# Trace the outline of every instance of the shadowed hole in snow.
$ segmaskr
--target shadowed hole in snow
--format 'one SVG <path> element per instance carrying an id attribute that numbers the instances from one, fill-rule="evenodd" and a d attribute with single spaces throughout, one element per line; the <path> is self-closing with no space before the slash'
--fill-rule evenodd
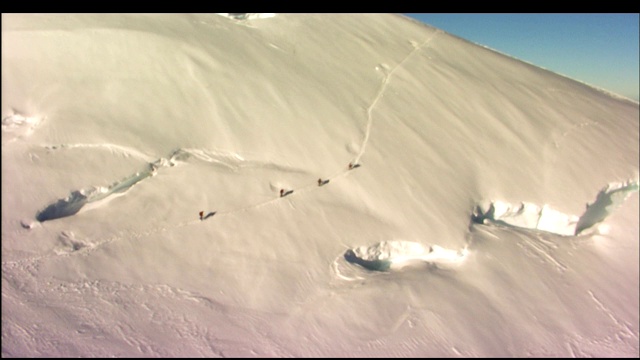
<path id="1" fill-rule="evenodd" d="M 485 202 L 477 205 L 472 215 L 472 220 L 477 223 L 484 224 L 494 224 L 548 232 L 564 236 L 576 236 L 591 228 L 602 221 L 611 214 L 634 192 L 638 191 L 638 180 L 631 180 L 623 183 L 612 183 L 607 185 L 598 193 L 595 201 L 587 206 L 586 211 L 580 216 L 566 214 L 550 208 L 546 205 L 540 206 L 526 202 L 516 205 L 501 201 Z"/>
<path id="2" fill-rule="evenodd" d="M 87 202 L 87 196 L 81 193 L 81 191 L 73 191 L 67 198 L 58 200 L 58 201 L 48 206 L 37 214 L 36 219 L 40 222 L 70 216 L 76 214 Z"/>
<path id="3" fill-rule="evenodd" d="M 594 202 L 587 205 L 587 209 L 580 218 L 576 226 L 575 235 L 579 234 L 583 231 L 602 221 L 614 211 L 621 206 L 624 201 L 634 192 L 639 191 L 639 184 L 638 180 L 631 180 L 624 183 L 615 183 L 609 184 L 599 192 Z"/>
<path id="4" fill-rule="evenodd" d="M 92 203 L 94 207 L 98 206 L 101 200 L 105 200 L 112 195 L 117 194 L 121 194 L 125 192 L 140 181 L 154 174 L 156 169 L 152 167 L 152 169 L 148 171 L 138 173 L 112 185 L 108 188 L 102 187 L 95 187 L 90 190 L 85 190 L 73 191 L 67 198 L 61 199 L 50 205 L 36 215 L 36 219 L 40 222 L 66 217 L 76 214 L 86 205 Z"/>
<path id="5" fill-rule="evenodd" d="M 458 265 L 465 259 L 468 254 L 467 249 L 457 250 L 452 250 L 443 248 L 437 245 L 426 246 L 419 243 L 407 241 L 385 241 L 369 246 L 362 246 L 347 250 L 344 255 L 345 260 L 351 263 L 359 265 L 369 270 L 378 271 L 382 271 L 399 270 L 406 267 L 425 266 L 448 267 Z"/>

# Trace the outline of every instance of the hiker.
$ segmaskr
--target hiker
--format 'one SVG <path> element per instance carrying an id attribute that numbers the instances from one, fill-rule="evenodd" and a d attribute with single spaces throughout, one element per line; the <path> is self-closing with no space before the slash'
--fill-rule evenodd
<path id="1" fill-rule="evenodd" d="M 204 211 L 201 211 L 199 212 L 200 220 L 203 220 L 203 217 Z"/>
<path id="2" fill-rule="evenodd" d="M 353 169 L 353 163 L 349 163 L 349 168 L 350 170 Z"/>
<path id="3" fill-rule="evenodd" d="M 283 197 L 284 193 L 284 189 L 281 189 L 280 192 L 280 197 Z"/>
<path id="4" fill-rule="evenodd" d="M 322 184 L 322 180 L 320 177 L 318 180 L 318 186 L 321 186 Z"/>

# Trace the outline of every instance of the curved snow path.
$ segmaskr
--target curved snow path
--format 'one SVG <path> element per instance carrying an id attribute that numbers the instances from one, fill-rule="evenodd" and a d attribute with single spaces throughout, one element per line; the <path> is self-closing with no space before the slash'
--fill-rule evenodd
<path id="1" fill-rule="evenodd" d="M 364 138 L 359 152 L 354 161 L 357 164 L 362 156 L 365 152 L 367 143 L 368 143 L 373 119 L 372 113 L 379 100 L 381 99 L 392 76 L 405 62 L 417 52 L 421 50 L 424 46 L 430 43 L 437 36 L 442 33 L 442 30 L 436 30 L 432 35 L 421 44 L 413 49 L 410 53 L 385 75 L 385 77 L 376 96 L 369 107 L 367 109 L 367 124 Z M 385 65 L 379 65 L 376 69 L 380 70 L 385 69 Z"/>

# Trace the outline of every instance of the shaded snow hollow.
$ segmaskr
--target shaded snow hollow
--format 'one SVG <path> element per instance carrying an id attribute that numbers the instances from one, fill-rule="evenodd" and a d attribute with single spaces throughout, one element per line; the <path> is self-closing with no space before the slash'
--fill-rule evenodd
<path id="1" fill-rule="evenodd" d="M 618 208 L 633 193 L 639 190 L 638 180 L 630 180 L 623 183 L 612 183 L 607 185 L 598 193 L 595 201 L 587 205 L 584 213 L 580 215 L 568 215 L 553 209 L 546 205 L 540 206 L 531 203 L 523 202 L 517 206 L 501 201 L 495 201 L 478 205 L 473 214 L 473 220 L 478 223 L 493 223 L 527 229 L 539 230 L 565 236 L 579 235 L 585 231 L 602 222 Z"/>

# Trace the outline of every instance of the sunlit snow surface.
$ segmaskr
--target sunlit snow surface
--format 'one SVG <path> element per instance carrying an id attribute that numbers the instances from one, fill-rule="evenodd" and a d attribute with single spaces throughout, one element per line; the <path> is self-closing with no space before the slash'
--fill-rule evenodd
<path id="1" fill-rule="evenodd" d="M 639 357 L 638 103 L 591 87 L 455 37 L 401 16 L 388 14 L 2 14 L 2 357 Z"/>

